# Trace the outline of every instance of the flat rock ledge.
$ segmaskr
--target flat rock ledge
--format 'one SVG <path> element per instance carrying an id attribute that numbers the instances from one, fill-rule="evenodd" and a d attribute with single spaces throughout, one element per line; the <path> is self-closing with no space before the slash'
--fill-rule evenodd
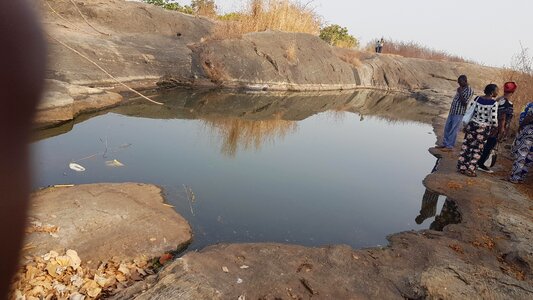
<path id="1" fill-rule="evenodd" d="M 124 99 L 120 94 L 100 89 L 77 85 L 56 80 L 46 79 L 46 91 L 37 109 L 37 113 L 34 122 L 34 127 L 38 129 L 55 126 L 73 119 L 80 114 L 93 112 L 119 104 Z"/>
<path id="2" fill-rule="evenodd" d="M 83 261 L 91 261 L 95 263 L 113 258 L 135 258 L 140 256 L 155 257 L 167 252 L 182 249 L 192 240 L 192 231 L 188 222 L 171 207 L 165 204 L 159 187 L 153 185 L 132 183 L 112 184 L 105 183 L 62 187 L 51 187 L 35 192 L 32 196 L 29 218 L 29 228 L 35 228 L 28 233 L 25 243 L 28 250 L 23 255 L 42 255 L 52 250 L 61 252 L 67 249 L 75 249 Z M 60 228 L 57 231 L 49 228 Z"/>

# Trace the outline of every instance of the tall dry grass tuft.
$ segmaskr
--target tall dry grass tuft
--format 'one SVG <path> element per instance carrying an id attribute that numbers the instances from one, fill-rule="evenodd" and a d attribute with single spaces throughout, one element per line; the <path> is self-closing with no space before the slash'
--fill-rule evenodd
<path id="1" fill-rule="evenodd" d="M 246 33 L 253 32 L 259 32 L 268 30 L 272 30 L 288 32 L 299 32 L 317 35 L 319 34 L 321 22 L 320 17 L 316 14 L 312 8 L 297 1 L 287 0 L 250 0 L 242 11 L 233 13 L 220 17 L 221 21 L 217 24 L 213 38 L 218 39 L 234 38 Z"/>
<path id="2" fill-rule="evenodd" d="M 343 61 L 347 63 L 352 65 L 354 67 L 358 67 L 362 65 L 361 61 L 361 57 L 362 53 L 360 51 L 352 49 L 333 47 L 333 51 L 335 55 Z"/>
<path id="3" fill-rule="evenodd" d="M 459 56 L 450 54 L 444 51 L 434 49 L 427 47 L 415 42 L 409 42 L 389 40 L 385 40 L 384 46 L 381 53 L 388 54 L 393 54 L 402 56 L 407 57 L 415 58 L 419 58 L 438 61 L 461 62 L 469 62 L 469 61 Z M 369 43 L 366 47 L 367 51 L 371 51 L 374 52 L 376 40 Z"/>
<path id="4" fill-rule="evenodd" d="M 533 58 L 529 53 L 529 49 L 522 47 L 520 52 L 514 56 L 510 67 L 503 70 L 502 73 L 502 83 L 499 85 L 502 86 L 504 82 L 513 81 L 517 83 L 518 87 L 512 97 L 512 101 L 514 104 L 515 117 L 510 128 L 512 134 L 516 134 L 518 129 L 518 117 L 525 107 L 526 103 L 533 102 Z"/>
<path id="5" fill-rule="evenodd" d="M 259 150 L 264 143 L 269 142 L 273 142 L 277 139 L 282 139 L 287 135 L 296 131 L 297 125 L 295 122 L 278 119 L 268 120 L 263 120 L 259 121 L 234 118 L 235 119 L 206 119 L 203 121 L 206 127 L 211 130 L 214 135 L 222 137 L 222 143 L 221 152 L 228 157 L 235 157 L 239 149 L 248 150 L 252 148 Z"/>

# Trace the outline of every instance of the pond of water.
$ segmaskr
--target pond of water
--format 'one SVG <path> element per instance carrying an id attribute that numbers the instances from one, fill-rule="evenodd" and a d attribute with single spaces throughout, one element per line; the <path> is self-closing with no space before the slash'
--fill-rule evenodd
<path id="1" fill-rule="evenodd" d="M 67 125 L 69 131 L 60 128 L 39 133 L 40 139 L 32 144 L 35 189 L 57 184 L 76 184 L 106 182 L 145 182 L 161 186 L 169 203 L 191 223 L 195 236 L 190 249 L 198 249 L 218 242 L 277 242 L 307 245 L 346 244 L 356 247 L 386 245 L 386 235 L 405 230 L 428 228 L 438 210 L 432 207 L 428 209 L 428 196 L 421 182 L 434 166 L 436 160 L 426 150 L 436 142 L 429 120 L 433 112 L 422 102 L 402 96 L 366 91 L 347 94 L 309 95 L 278 95 L 219 93 L 193 93 L 189 91 L 171 91 L 154 96 L 166 106 L 148 105 L 138 100 Z M 86 172 L 76 172 L 68 168 L 71 161 L 86 167 Z M 440 207 L 443 200 L 431 195 L 430 205 Z M 123 167 L 111 166 L 114 160 L 123 163 Z"/>

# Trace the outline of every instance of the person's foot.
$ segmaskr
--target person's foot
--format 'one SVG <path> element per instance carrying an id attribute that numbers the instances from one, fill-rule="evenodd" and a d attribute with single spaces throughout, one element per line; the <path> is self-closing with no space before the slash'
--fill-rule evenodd
<path id="1" fill-rule="evenodd" d="M 446 152 L 450 152 L 454 149 L 450 148 L 444 147 L 440 149 L 441 151 Z"/>
<path id="2" fill-rule="evenodd" d="M 521 184 L 522 182 L 518 180 L 514 180 L 513 178 L 507 178 L 506 180 L 511 183 L 516 184 Z"/>
<path id="3" fill-rule="evenodd" d="M 492 173 L 494 173 L 494 171 L 484 165 L 478 165 L 478 169 L 481 171 L 491 174 Z"/>

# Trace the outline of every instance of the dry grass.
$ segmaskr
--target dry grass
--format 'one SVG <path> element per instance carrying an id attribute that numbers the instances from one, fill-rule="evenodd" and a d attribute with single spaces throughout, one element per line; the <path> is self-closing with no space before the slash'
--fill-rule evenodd
<path id="1" fill-rule="evenodd" d="M 399 55 L 405 57 L 418 58 L 438 61 L 461 62 L 470 62 L 465 59 L 461 57 L 447 53 L 447 52 L 430 48 L 415 42 L 408 42 L 389 40 L 385 40 L 385 43 L 381 53 L 388 54 L 394 54 Z M 374 52 L 376 41 L 377 40 L 373 40 L 367 45 L 366 50 L 369 51 Z"/>
<path id="2" fill-rule="evenodd" d="M 286 135 L 296 131 L 297 127 L 296 122 L 277 119 L 260 121 L 240 119 L 205 119 L 203 124 L 216 136 L 222 136 L 222 143 L 221 152 L 225 155 L 231 157 L 235 157 L 239 149 L 248 150 L 254 148 L 258 151 L 265 142 L 273 142 L 277 139 L 283 139 Z"/>
<path id="3" fill-rule="evenodd" d="M 361 57 L 362 53 L 359 51 L 352 49 L 334 47 L 333 50 L 334 54 L 338 57 L 343 61 L 355 67 L 358 67 L 362 65 L 361 61 Z"/>
<path id="4" fill-rule="evenodd" d="M 308 33 L 318 35 L 320 30 L 320 18 L 311 8 L 296 1 L 286 0 L 250 0 L 242 11 L 234 13 L 221 17 L 215 29 L 214 38 L 219 39 L 233 38 L 249 32 L 258 32 L 270 30 L 289 32 L 297 32 Z"/>

